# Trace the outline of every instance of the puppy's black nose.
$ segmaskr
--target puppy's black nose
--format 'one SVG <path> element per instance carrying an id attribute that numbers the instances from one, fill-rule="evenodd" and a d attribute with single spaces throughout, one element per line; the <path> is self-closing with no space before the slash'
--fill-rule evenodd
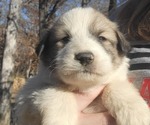
<path id="1" fill-rule="evenodd" d="M 81 64 L 85 66 L 93 62 L 94 58 L 94 55 L 90 52 L 82 52 L 80 53 L 79 53 L 75 55 L 75 59 L 79 61 Z"/>

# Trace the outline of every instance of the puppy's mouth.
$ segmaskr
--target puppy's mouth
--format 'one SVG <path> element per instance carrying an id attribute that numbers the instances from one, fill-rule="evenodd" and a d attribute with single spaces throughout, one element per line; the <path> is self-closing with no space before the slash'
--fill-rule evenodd
<path id="1" fill-rule="evenodd" d="M 78 70 L 74 71 L 67 71 L 67 70 L 64 72 L 63 73 L 64 76 L 70 76 L 77 75 L 81 75 L 86 77 L 87 76 L 94 76 L 92 75 L 97 76 L 102 76 L 102 74 L 100 73 L 98 73 L 94 71 L 87 69 L 82 69 L 84 70 L 80 70 L 76 71 Z"/>
<path id="2" fill-rule="evenodd" d="M 102 76 L 102 74 L 92 71 L 85 69 L 85 70 L 78 72 L 80 73 L 92 75 Z"/>
<path id="3" fill-rule="evenodd" d="M 93 86 L 99 83 L 101 83 L 104 81 L 101 82 L 100 80 L 102 79 L 103 80 L 103 75 L 93 70 L 84 69 L 80 70 L 82 69 L 78 70 L 71 71 L 67 70 L 69 71 L 66 70 L 59 72 L 58 73 L 59 76 L 62 81 L 67 84 L 72 85 L 75 87 L 82 89 L 85 88 L 90 88 L 88 87 Z"/>

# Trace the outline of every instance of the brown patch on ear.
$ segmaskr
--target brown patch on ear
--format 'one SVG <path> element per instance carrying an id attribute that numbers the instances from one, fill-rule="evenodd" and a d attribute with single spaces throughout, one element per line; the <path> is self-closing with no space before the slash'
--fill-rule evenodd
<path id="1" fill-rule="evenodd" d="M 117 47 L 118 53 L 122 55 L 122 54 L 125 55 L 131 50 L 131 47 L 129 43 L 125 38 L 121 32 L 120 31 L 116 31 L 116 35 L 118 43 L 117 42 Z"/>

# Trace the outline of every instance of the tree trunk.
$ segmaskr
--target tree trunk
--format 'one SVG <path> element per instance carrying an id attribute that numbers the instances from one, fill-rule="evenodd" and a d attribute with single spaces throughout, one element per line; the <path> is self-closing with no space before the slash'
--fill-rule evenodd
<path id="1" fill-rule="evenodd" d="M 46 29 L 50 28 L 53 22 L 53 20 L 55 17 L 55 13 L 58 9 L 60 7 L 64 4 L 66 0 L 52 0 L 48 1 L 44 0 L 40 0 L 39 3 L 40 17 L 40 29 Z M 49 9 L 49 8 L 51 8 L 50 12 Z"/>
<path id="2" fill-rule="evenodd" d="M 86 7 L 91 0 L 82 0 L 81 5 L 82 7 Z"/>
<path id="3" fill-rule="evenodd" d="M 19 13 L 21 2 L 23 0 L 11 0 L 10 2 L 8 18 L 6 29 L 5 47 L 4 53 L 3 56 L 2 70 L 1 79 L 0 88 L 1 86 L 1 93 L 2 95 L 0 99 L 0 125 L 10 125 L 11 119 L 11 104 L 10 99 L 11 101 L 10 89 L 13 82 L 13 76 L 14 65 L 14 61 L 13 57 L 16 50 L 16 46 L 17 28 L 17 21 L 19 17 Z"/>
<path id="4" fill-rule="evenodd" d="M 116 7 L 117 1 L 115 0 L 110 0 L 109 7 L 108 11 L 110 11 L 114 8 Z"/>

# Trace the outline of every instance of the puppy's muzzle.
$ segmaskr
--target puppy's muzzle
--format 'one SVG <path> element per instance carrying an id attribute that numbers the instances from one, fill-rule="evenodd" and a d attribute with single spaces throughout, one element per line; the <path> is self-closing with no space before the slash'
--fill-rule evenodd
<path id="1" fill-rule="evenodd" d="M 86 66 L 90 64 L 94 61 L 94 57 L 93 53 L 89 52 L 82 52 L 75 55 L 75 60 L 79 61 L 81 65 L 82 64 L 84 66 Z"/>

